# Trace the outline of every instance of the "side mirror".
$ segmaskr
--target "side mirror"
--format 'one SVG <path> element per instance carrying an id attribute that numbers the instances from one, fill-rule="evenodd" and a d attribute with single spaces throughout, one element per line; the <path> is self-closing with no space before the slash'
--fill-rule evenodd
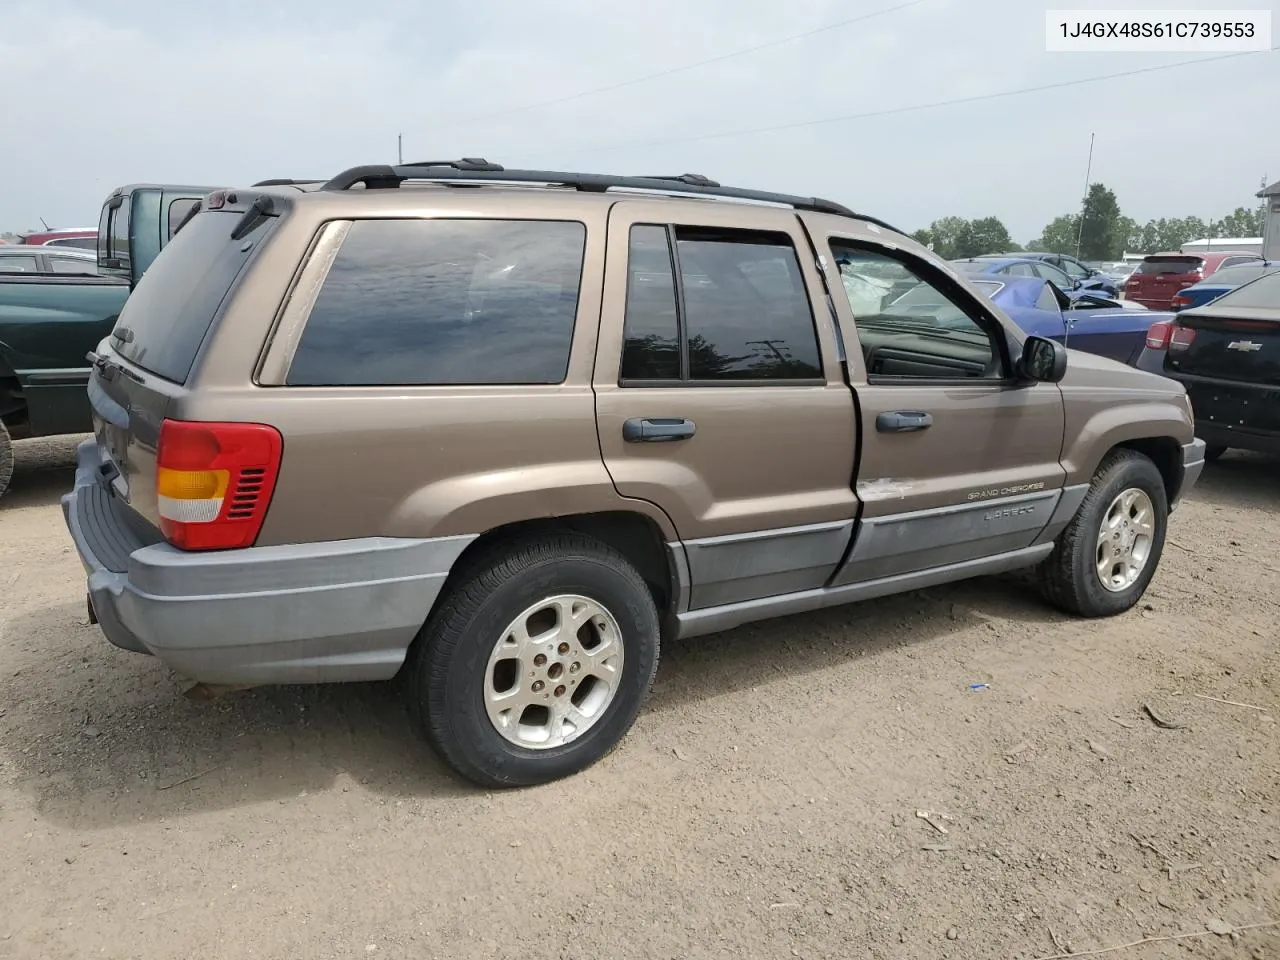
<path id="1" fill-rule="evenodd" d="M 1018 366 L 1020 375 L 1027 379 L 1039 382 L 1059 382 L 1065 375 L 1067 367 L 1067 352 L 1065 347 L 1053 340 L 1033 335 L 1025 340 Z"/>

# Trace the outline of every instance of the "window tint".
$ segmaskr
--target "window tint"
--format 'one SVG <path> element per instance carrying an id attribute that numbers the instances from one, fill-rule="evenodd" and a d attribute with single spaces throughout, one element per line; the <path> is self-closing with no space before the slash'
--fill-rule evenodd
<path id="1" fill-rule="evenodd" d="M 51 256 L 50 260 L 52 272 L 56 274 L 97 275 L 96 259 Z"/>
<path id="2" fill-rule="evenodd" d="M 0 257 L 0 273 L 32 273 L 37 272 L 37 260 L 35 256 L 9 255 Z"/>
<path id="3" fill-rule="evenodd" d="M 1192 256 L 1172 256 L 1158 257 L 1154 256 L 1145 258 L 1137 267 L 1135 273 L 1142 275 L 1179 274 L 1192 273 L 1204 263 L 1201 258 Z"/>
<path id="4" fill-rule="evenodd" d="M 163 378 L 184 384 L 198 351 L 222 303 L 254 249 L 276 223 L 276 217 L 263 217 L 247 234 L 233 241 L 230 233 L 241 220 L 242 213 L 205 211 L 197 215 L 165 248 L 128 297 L 116 328 L 127 328 L 134 334 L 131 342 L 115 341 L 115 349 L 128 359 Z"/>
<path id="5" fill-rule="evenodd" d="M 948 380 L 1001 377 L 1000 355 L 990 335 L 973 317 L 980 314 L 975 303 L 954 298 L 903 262 L 891 257 L 834 241 L 831 248 L 849 294 L 851 287 L 848 279 L 875 275 L 889 280 L 890 287 L 873 304 L 864 296 L 849 299 L 869 377 Z"/>
<path id="6" fill-rule="evenodd" d="M 1021 262 L 1012 264 L 1005 268 L 1002 272 L 1015 276 L 1034 277 L 1042 275 L 1038 271 L 1039 264 L 1035 265 L 1028 262 Z"/>
<path id="7" fill-rule="evenodd" d="M 1054 295 L 1052 288 L 1047 283 L 1041 286 L 1035 305 L 1037 309 L 1049 311 L 1060 311 L 1060 307 L 1057 299 Z"/>
<path id="8" fill-rule="evenodd" d="M 565 378 L 577 306 L 586 228 L 574 221 L 441 220 L 361 220 L 352 225 L 314 304 L 286 378 L 289 385 L 378 385 L 559 383 Z M 200 214 L 173 239 L 176 246 L 205 214 Z"/>
<path id="9" fill-rule="evenodd" d="M 680 341 L 676 294 L 668 234 L 665 227 L 653 225 L 635 225 L 630 230 L 627 291 L 621 376 L 623 380 L 671 380 L 680 378 Z"/>
<path id="10" fill-rule="evenodd" d="M 130 263 L 129 234 L 129 226 L 131 202 L 127 195 L 118 207 L 114 208 L 110 213 L 107 241 L 107 258 L 119 261 L 119 267 L 128 267 Z"/>
<path id="11" fill-rule="evenodd" d="M 676 233 L 690 380 L 732 380 L 811 379 L 823 376 L 811 305 L 795 251 L 786 234 L 678 227 Z"/>
<path id="12" fill-rule="evenodd" d="M 190 212 L 201 203 L 201 198 L 183 198 L 172 201 L 168 206 L 167 229 L 167 235 L 170 240 L 177 229 Z"/>
<path id="13" fill-rule="evenodd" d="M 48 242 L 46 246 L 55 246 L 70 247 L 80 249 L 92 250 L 96 249 L 97 243 L 96 237 L 74 237 L 54 239 Z"/>

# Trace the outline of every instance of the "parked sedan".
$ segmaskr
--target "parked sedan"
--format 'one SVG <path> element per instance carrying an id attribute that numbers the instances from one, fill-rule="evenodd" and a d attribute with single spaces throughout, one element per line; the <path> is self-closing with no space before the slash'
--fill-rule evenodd
<path id="1" fill-rule="evenodd" d="M 1230 291 L 1262 276 L 1280 270 L 1280 261 L 1258 261 L 1252 263 L 1222 268 L 1208 278 L 1183 289 L 1173 297 L 1172 308 L 1175 312 L 1192 307 L 1203 306 Z"/>
<path id="2" fill-rule="evenodd" d="M 1119 288 L 1114 281 L 1100 270 L 1085 263 L 1072 256 L 1058 253 L 1025 251 L 1018 253 L 1009 253 L 997 255 L 1002 257 L 1037 260 L 1050 264 L 1063 272 L 1081 289 L 1101 290 L 1114 299 L 1118 295 Z"/>
<path id="3" fill-rule="evenodd" d="M 1061 269 L 1043 261 L 1020 257 L 983 256 L 951 261 L 952 266 L 961 272 L 972 275 L 982 274 L 1000 277 L 1018 277 L 1039 278 L 1048 281 L 1064 293 L 1069 293 L 1077 289 L 1079 285 Z"/>
<path id="4" fill-rule="evenodd" d="M 1025 332 L 1056 340 L 1071 349 L 1077 349 L 1132 365 L 1142 350 L 1152 319 L 1172 318 L 1172 314 L 1133 309 L 1094 294 L 1071 299 L 1047 281 L 1037 277 L 993 276 L 972 279 L 973 285 L 999 307 Z M 918 314 L 933 317 L 941 325 L 971 323 L 958 309 L 941 302 L 941 295 L 931 286 L 922 284 L 891 301 L 894 313 Z"/>
<path id="5" fill-rule="evenodd" d="M 1280 271 L 1273 271 L 1232 290 L 1205 305 L 1186 309 L 1170 318 L 1163 318 L 1152 326 L 1135 367 L 1179 380 L 1186 386 L 1194 410 L 1196 435 L 1207 442 L 1206 459 L 1215 459 L 1231 448 L 1280 453 Z"/>

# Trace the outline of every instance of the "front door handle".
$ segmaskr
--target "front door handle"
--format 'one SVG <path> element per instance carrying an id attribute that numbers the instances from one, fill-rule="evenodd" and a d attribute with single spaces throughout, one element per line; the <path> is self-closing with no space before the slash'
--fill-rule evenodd
<path id="1" fill-rule="evenodd" d="M 632 443 L 673 441 L 691 438 L 695 433 L 695 425 L 693 421 L 685 418 L 633 418 L 625 421 L 623 425 L 623 439 Z"/>
<path id="2" fill-rule="evenodd" d="M 880 413 L 876 419 L 876 429 L 880 432 L 912 432 L 926 429 L 932 425 L 932 419 L 931 414 L 921 411 L 895 411 Z"/>

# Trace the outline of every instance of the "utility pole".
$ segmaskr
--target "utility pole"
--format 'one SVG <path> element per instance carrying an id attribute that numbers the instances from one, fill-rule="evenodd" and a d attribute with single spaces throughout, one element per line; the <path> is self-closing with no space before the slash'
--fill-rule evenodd
<path id="1" fill-rule="evenodd" d="M 1087 199 L 1090 185 L 1092 156 L 1093 151 L 1095 134 L 1091 133 L 1085 182 L 1084 195 L 1082 201 L 1082 207 L 1078 229 L 1076 252 L 1076 258 L 1079 259 L 1081 254 L 1082 238 L 1083 229 L 1087 207 Z"/>
<path id="2" fill-rule="evenodd" d="M 403 152 L 402 148 L 403 138 L 402 134 L 398 134 L 397 140 L 398 144 L 397 152 L 399 165 L 403 165 Z"/>

